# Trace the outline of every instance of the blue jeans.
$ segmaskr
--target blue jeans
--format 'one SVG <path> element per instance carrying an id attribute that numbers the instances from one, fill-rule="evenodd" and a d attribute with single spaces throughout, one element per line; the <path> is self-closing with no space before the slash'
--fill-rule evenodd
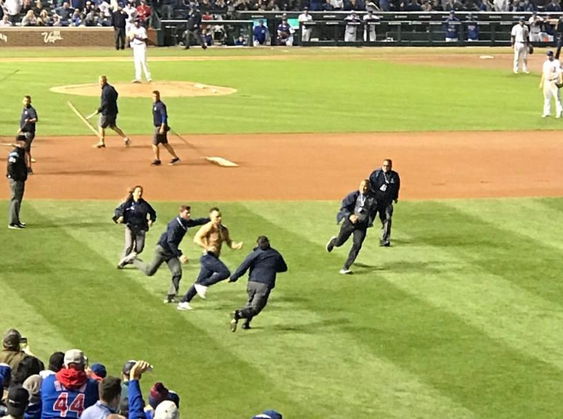
<path id="1" fill-rule="evenodd" d="M 181 301 L 184 302 L 189 302 L 194 298 L 197 293 L 195 289 L 195 284 L 199 284 L 208 287 L 226 279 L 230 276 L 230 271 L 220 259 L 212 253 L 207 252 L 200 259 L 201 269 L 197 279 L 184 296 Z"/>

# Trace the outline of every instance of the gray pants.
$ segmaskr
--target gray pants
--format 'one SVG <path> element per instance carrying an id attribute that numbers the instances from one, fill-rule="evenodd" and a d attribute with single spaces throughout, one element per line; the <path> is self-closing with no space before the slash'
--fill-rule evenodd
<path id="1" fill-rule="evenodd" d="M 388 203 L 390 204 L 378 206 L 377 210 L 379 214 L 379 217 L 382 223 L 382 233 L 380 243 L 383 244 L 390 244 L 390 239 L 392 222 L 393 208 L 393 203 Z"/>
<path id="2" fill-rule="evenodd" d="M 168 292 L 168 296 L 175 296 L 179 290 L 179 285 L 182 275 L 182 270 L 181 263 L 178 258 L 168 253 L 159 245 L 157 245 L 155 251 L 155 255 L 153 260 L 149 265 L 137 259 L 133 259 L 133 265 L 143 272 L 148 276 L 152 276 L 156 273 L 163 262 L 166 262 L 172 275 L 171 282 Z"/>
<path id="3" fill-rule="evenodd" d="M 146 231 L 142 230 L 132 230 L 129 226 L 125 226 L 125 243 L 122 258 L 128 255 L 134 250 L 138 255 L 142 252 L 144 248 Z"/>
<path id="4" fill-rule="evenodd" d="M 253 317 L 259 314 L 267 304 L 271 288 L 267 284 L 251 281 L 249 281 L 247 287 L 248 301 L 245 307 L 237 311 L 238 313 L 238 317 L 246 319 L 246 323 L 249 324 Z"/>
<path id="5" fill-rule="evenodd" d="M 9 224 L 18 224 L 21 222 L 19 217 L 21 205 L 23 198 L 25 187 L 25 181 L 17 181 L 12 179 L 8 179 L 10 187 L 11 193 L 8 218 L 9 216 Z"/>

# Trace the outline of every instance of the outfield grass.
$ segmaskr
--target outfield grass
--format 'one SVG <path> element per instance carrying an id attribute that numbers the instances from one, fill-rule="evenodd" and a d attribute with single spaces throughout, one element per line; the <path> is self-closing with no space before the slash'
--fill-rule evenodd
<path id="1" fill-rule="evenodd" d="M 542 102 L 541 92 L 537 88 L 539 75 L 514 75 L 507 70 L 493 70 L 405 65 L 373 60 L 369 56 L 350 59 L 339 53 L 329 57 L 324 50 L 320 60 L 297 55 L 290 60 L 248 60 L 246 56 L 223 61 L 154 61 L 149 64 L 156 80 L 184 80 L 237 88 L 238 92 L 230 96 L 187 98 L 163 98 L 168 105 L 172 125 L 177 131 L 186 133 L 333 132 L 422 131 L 461 130 L 552 130 L 561 128 L 561 121 L 539 118 Z M 98 107 L 98 98 L 66 95 L 50 92 L 49 87 L 71 84 L 95 83 L 99 74 L 106 73 L 112 82 L 132 80 L 132 62 L 91 62 L 44 62 L 38 63 L 0 62 L 0 75 L 8 74 L 17 69 L 21 70 L 0 85 L 4 106 L 0 116 L 0 132 L 8 134 L 16 131 L 19 119 L 21 98 L 24 94 L 31 94 L 40 116 L 39 135 L 86 135 L 90 133 L 67 107 L 65 102 L 70 99 L 87 114 Z M 151 133 L 151 102 L 148 98 L 120 98 L 119 125 L 133 135 Z M 211 54 L 221 55 L 226 50 L 214 50 Z M 273 54 L 282 54 L 278 48 Z"/>
<path id="2" fill-rule="evenodd" d="M 337 274 L 350 244 L 327 255 L 323 243 L 338 230 L 333 221 L 337 202 L 245 202 L 220 204 L 234 239 L 246 241 L 244 251 L 224 251 L 224 260 L 232 269 L 243 259 L 257 235 L 266 233 L 286 257 L 290 271 L 281 275 L 269 307 L 254 321 L 255 331 L 230 333 L 227 313 L 245 301 L 244 281 L 212 287 L 207 301 L 195 299 L 193 312 L 180 312 L 160 302 L 168 286 L 169 274 L 165 268 L 149 279 L 132 269 L 115 270 L 122 242 L 122 228 L 111 224 L 112 202 L 24 201 L 23 217 L 30 225 L 26 231 L 0 230 L 3 245 L 0 317 L 2 325 L 19 327 L 28 336 L 33 350 L 45 359 L 52 350 L 83 347 L 92 362 L 104 362 L 114 375 L 127 358 L 145 358 L 155 365 L 154 373 L 144 378 L 145 393 L 154 380 L 162 380 L 182 395 L 183 413 L 198 418 L 245 418 L 265 408 L 277 408 L 291 418 L 409 417 L 434 418 L 548 418 L 562 416 L 560 384 L 563 378 L 563 357 L 561 257 L 563 241 L 554 226 L 563 222 L 563 199 L 492 199 L 465 201 L 400 202 L 395 214 L 394 248 L 378 248 L 377 230 L 371 230 L 352 277 Z M 176 203 L 157 203 L 158 223 L 148 237 L 144 259 L 149 259 L 158 236 L 175 211 Z M 182 247 L 192 259 L 184 270 L 183 291 L 196 276 L 198 252 L 187 237 Z M 199 217 L 212 203 L 195 203 L 192 213 Z M 1 202 L 0 211 L 6 211 L 6 202 Z"/>

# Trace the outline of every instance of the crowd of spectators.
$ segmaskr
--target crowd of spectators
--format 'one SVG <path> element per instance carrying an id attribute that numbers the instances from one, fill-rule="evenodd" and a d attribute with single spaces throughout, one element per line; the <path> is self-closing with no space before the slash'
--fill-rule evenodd
<path id="1" fill-rule="evenodd" d="M 145 0 L 0 0 L 0 26 L 57 26 L 61 27 L 98 26 L 114 26 L 116 14 L 121 11 L 126 12 L 128 24 L 132 24 L 138 18 L 144 25 L 148 25 L 152 10 Z"/>
<path id="2" fill-rule="evenodd" d="M 239 11 L 300 11 L 306 8 L 310 11 L 378 11 L 447 12 L 452 10 L 475 12 L 483 11 L 506 12 L 561 12 L 560 0 L 0 0 L 0 25 L 43 26 L 112 26 L 112 15 L 119 10 L 125 11 L 131 24 L 138 17 L 146 26 L 154 10 L 162 19 L 186 19 L 190 10 L 196 9 L 203 15 L 209 15 L 214 19 L 235 19 Z"/>
<path id="3" fill-rule="evenodd" d="M 88 367 L 88 359 L 81 350 L 73 349 L 64 352 L 55 352 L 51 355 L 47 366 L 36 356 L 32 353 L 26 339 L 16 329 L 10 329 L 4 334 L 0 354 L 0 416 L 9 419 L 39 419 L 43 418 L 88 419 L 179 419 L 180 396 L 160 382 L 154 383 L 147 395 L 146 402 L 142 395 L 140 381 L 144 373 L 152 370 L 152 366 L 145 361 L 130 360 L 125 362 L 118 377 L 108 375 L 106 367 L 100 363 L 95 363 Z M 267 410 L 253 417 L 253 419 L 282 419 L 282 414 L 273 410 Z"/>

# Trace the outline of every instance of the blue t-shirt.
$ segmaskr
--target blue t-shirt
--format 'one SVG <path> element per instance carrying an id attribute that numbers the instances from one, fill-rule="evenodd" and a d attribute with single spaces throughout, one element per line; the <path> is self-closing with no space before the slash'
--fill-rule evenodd
<path id="1" fill-rule="evenodd" d="M 163 102 L 159 100 L 153 104 L 153 123 L 155 127 L 161 126 L 162 123 L 167 124 L 167 111 L 166 106 Z"/>
<path id="2" fill-rule="evenodd" d="M 266 40 L 266 36 L 267 38 L 268 31 L 267 27 L 262 25 L 259 25 L 253 28 L 253 35 L 256 41 L 260 43 L 264 43 Z"/>
<path id="3" fill-rule="evenodd" d="M 30 105 L 23 108 L 22 113 L 20 119 L 20 129 L 25 132 L 31 132 L 35 133 L 36 127 L 36 122 L 26 122 L 26 119 L 38 119 L 37 113 L 33 106 Z"/>

